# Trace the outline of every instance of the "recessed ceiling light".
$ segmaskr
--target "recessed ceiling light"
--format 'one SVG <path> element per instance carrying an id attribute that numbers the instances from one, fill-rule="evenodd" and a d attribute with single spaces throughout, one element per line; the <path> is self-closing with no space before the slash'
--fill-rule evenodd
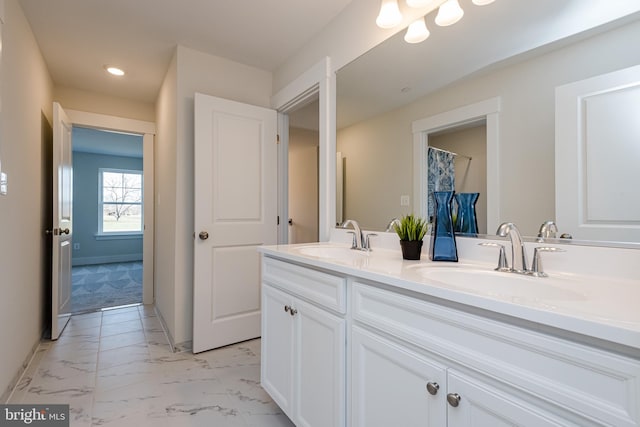
<path id="1" fill-rule="evenodd" d="M 116 67 L 106 66 L 105 67 L 106 71 L 115 76 L 122 76 L 126 73 L 121 69 Z"/>

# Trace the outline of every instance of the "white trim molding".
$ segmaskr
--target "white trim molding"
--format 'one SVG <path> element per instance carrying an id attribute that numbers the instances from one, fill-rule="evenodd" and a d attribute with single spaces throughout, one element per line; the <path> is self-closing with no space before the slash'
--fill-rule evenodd
<path id="1" fill-rule="evenodd" d="M 127 130 L 127 132 L 143 134 L 156 134 L 156 123 L 150 122 L 113 116 L 74 110 L 64 110 L 74 125 L 85 127 L 96 128 L 119 131 Z"/>
<path id="2" fill-rule="evenodd" d="M 273 96 L 271 100 L 272 107 L 282 114 L 292 111 L 317 94 L 319 101 L 319 186 L 318 190 L 319 204 L 319 241 L 329 241 L 331 229 L 335 227 L 336 215 L 336 201 L 335 197 L 336 175 L 336 164 L 335 160 L 336 146 L 336 75 L 331 69 L 331 63 L 330 58 L 326 57 L 319 62 Z M 284 198 L 280 196 L 279 205 L 280 226 L 285 230 L 279 230 L 279 243 L 287 243 L 287 233 L 286 220 L 288 216 L 288 204 Z M 286 124 L 286 120 L 279 120 L 279 127 L 278 132 L 281 138 L 279 159 L 287 155 L 288 145 L 288 139 L 285 135 L 289 130 L 282 127 Z M 279 166 L 279 195 L 284 195 L 288 190 L 288 182 L 287 171 L 282 163 Z"/>

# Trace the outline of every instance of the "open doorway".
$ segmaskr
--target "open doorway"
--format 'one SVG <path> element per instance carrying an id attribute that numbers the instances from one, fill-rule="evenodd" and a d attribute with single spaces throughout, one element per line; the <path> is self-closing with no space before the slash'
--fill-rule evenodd
<path id="1" fill-rule="evenodd" d="M 428 137 L 429 147 L 437 148 L 454 154 L 455 193 L 480 193 L 476 206 L 478 233 L 487 234 L 487 151 L 486 120 L 482 120 L 430 133 Z"/>
<path id="2" fill-rule="evenodd" d="M 289 113 L 288 156 L 288 243 L 302 243 L 317 242 L 319 238 L 319 221 L 318 197 L 319 171 L 318 163 L 319 155 L 319 102 L 316 95 L 309 103 L 299 107 Z"/>
<path id="3" fill-rule="evenodd" d="M 71 311 L 77 313 L 143 302 L 143 242 L 144 220 L 143 135 L 117 132 L 74 126 L 72 131 L 74 183 L 73 188 L 73 214 L 74 220 L 72 262 L 72 280 Z"/>

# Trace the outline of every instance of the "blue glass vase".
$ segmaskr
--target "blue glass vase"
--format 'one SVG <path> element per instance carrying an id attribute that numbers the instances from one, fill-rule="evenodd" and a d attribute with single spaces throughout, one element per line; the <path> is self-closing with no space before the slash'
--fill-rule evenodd
<path id="1" fill-rule="evenodd" d="M 479 193 L 459 193 L 454 196 L 457 204 L 457 214 L 454 229 L 457 232 L 463 235 L 472 236 L 477 236 L 478 230 L 475 206 L 479 197 Z"/>
<path id="2" fill-rule="evenodd" d="M 433 227 L 431 235 L 430 258 L 433 261 L 448 261 L 457 262 L 458 260 L 454 229 L 451 212 L 451 205 L 453 198 L 454 191 L 433 191 L 434 205 L 434 218 Z"/>

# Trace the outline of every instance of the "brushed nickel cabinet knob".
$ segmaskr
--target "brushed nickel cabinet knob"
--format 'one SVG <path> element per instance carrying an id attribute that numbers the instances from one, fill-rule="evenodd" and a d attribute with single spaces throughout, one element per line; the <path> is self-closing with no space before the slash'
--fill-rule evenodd
<path id="1" fill-rule="evenodd" d="M 439 389 L 439 385 L 435 382 L 428 382 L 426 386 L 427 390 L 431 395 L 435 395 L 437 394 Z"/>

